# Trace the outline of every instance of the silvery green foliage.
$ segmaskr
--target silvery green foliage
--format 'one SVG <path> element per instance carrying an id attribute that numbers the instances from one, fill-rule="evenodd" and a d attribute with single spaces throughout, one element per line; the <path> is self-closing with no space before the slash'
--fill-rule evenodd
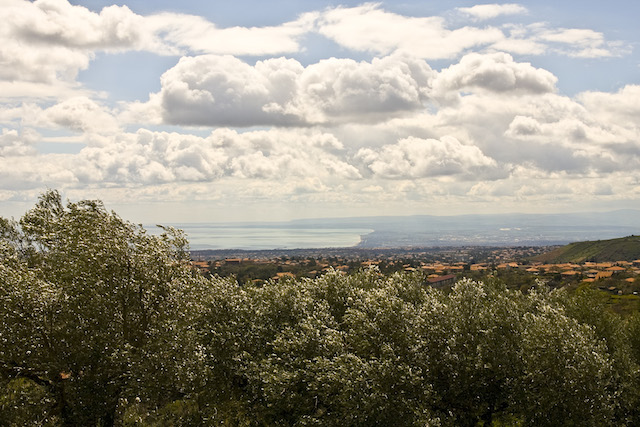
<path id="1" fill-rule="evenodd" d="M 249 416 L 256 424 L 313 425 L 472 425 L 495 422 L 511 425 L 602 425 L 616 420 L 616 388 L 620 383 L 613 369 L 613 357 L 592 326 L 567 315 L 566 297 L 542 288 L 525 295 L 496 283 L 483 283 L 463 280 L 448 293 L 423 286 L 419 276 L 400 274 L 383 278 L 374 268 L 349 277 L 333 272 L 318 279 L 270 283 L 263 287 L 240 287 L 227 283 L 218 288 L 210 311 L 202 318 L 202 345 L 211 369 L 206 372 L 208 388 L 198 395 L 216 409 L 215 419 L 239 422 Z"/>
<path id="2" fill-rule="evenodd" d="M 141 227 L 123 220 L 96 200 L 63 204 L 57 192 L 49 192 L 18 222 L 0 219 L 0 425 L 44 424 L 105 425 L 320 425 L 327 426 L 412 425 L 639 425 L 640 392 L 640 315 L 624 319 L 609 312 L 595 291 L 551 291 L 540 284 L 526 293 L 512 290 L 492 279 L 485 282 L 462 280 L 447 291 L 429 288 L 419 274 L 382 275 L 375 267 L 348 276 L 334 270 L 316 279 L 285 279 L 260 286 L 240 285 L 231 278 L 203 278 L 188 265 L 187 241 L 180 231 L 168 228 L 162 236 L 151 236 Z"/>
<path id="3" fill-rule="evenodd" d="M 53 418 L 78 425 L 109 424 L 114 422 L 119 399 L 133 389 L 144 371 L 154 367 L 147 358 L 148 349 L 162 340 L 173 331 L 167 327 L 176 317 L 176 300 L 197 283 L 189 266 L 184 236 L 176 230 L 166 229 L 162 236 L 151 236 L 141 227 L 123 220 L 114 213 L 107 211 L 100 201 L 84 201 L 63 205 L 58 192 L 51 191 L 42 195 L 37 205 L 23 216 L 18 223 L 2 220 L 0 279 L 0 361 L 4 382 L 20 377 L 42 387 L 52 403 L 47 409 Z M 162 398 L 167 398 L 168 389 Z"/>

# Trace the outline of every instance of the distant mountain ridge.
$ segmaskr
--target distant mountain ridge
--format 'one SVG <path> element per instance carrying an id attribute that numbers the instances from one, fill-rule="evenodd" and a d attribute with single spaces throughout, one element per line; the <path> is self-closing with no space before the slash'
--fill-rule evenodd
<path id="1" fill-rule="evenodd" d="M 547 253 L 538 256 L 533 259 L 536 261 L 554 263 L 559 263 L 570 262 L 579 263 L 588 261 L 597 262 L 632 261 L 640 259 L 640 236 L 632 236 L 606 240 L 578 242 L 572 243 Z"/>
<path id="2" fill-rule="evenodd" d="M 298 219 L 285 222 L 271 223 L 278 226 L 285 224 L 293 226 L 323 225 L 329 227 L 359 227 L 384 229 L 404 225 L 400 228 L 412 227 L 418 225 L 449 226 L 471 225 L 498 226 L 506 227 L 528 225 L 547 225 L 569 226 L 573 225 L 592 226 L 614 225 L 640 227 L 640 210 L 632 209 L 621 209 L 609 211 L 549 214 L 513 213 L 483 214 L 437 215 L 377 216 L 320 218 Z"/>
<path id="3" fill-rule="evenodd" d="M 563 245 L 571 242 L 601 239 L 609 239 L 627 235 L 640 234 L 640 210 L 625 209 L 607 212 L 596 212 L 557 214 L 477 214 L 446 216 L 417 215 L 413 216 L 365 217 L 320 219 L 290 221 L 298 226 L 312 224 L 316 226 L 337 227 L 357 227 L 375 230 L 361 237 L 360 248 L 387 247 L 423 247 L 446 246 L 483 245 L 510 246 Z"/>

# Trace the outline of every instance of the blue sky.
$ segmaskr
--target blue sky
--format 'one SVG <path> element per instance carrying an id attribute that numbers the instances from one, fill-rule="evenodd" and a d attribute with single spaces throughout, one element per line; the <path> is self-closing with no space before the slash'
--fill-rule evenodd
<path id="1" fill-rule="evenodd" d="M 4 0 L 0 4 L 0 64 L 0 216 L 20 216 L 46 188 L 57 188 L 69 199 L 99 198 L 126 218 L 139 222 L 268 221 L 311 217 L 512 212 L 566 212 L 640 207 L 640 32 L 635 21 L 640 14 L 640 4 L 628 1 L 531 1 L 512 3 L 409 1 L 402 2 L 250 1 L 221 2 Z"/>

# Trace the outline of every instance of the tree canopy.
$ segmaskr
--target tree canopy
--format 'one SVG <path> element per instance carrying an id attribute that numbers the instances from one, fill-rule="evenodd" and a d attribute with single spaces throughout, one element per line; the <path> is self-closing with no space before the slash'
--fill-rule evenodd
<path id="1" fill-rule="evenodd" d="M 463 280 L 447 291 L 428 287 L 421 275 L 402 273 L 383 275 L 373 267 L 348 276 L 334 270 L 316 279 L 285 279 L 256 286 L 217 276 L 204 278 L 190 266 L 187 241 L 181 232 L 168 228 L 156 236 L 106 210 L 100 201 L 62 202 L 59 193 L 50 190 L 18 221 L 0 218 L 0 425 L 347 425 L 638 425 L 640 421 L 640 316 L 623 317 L 610 313 L 596 292 L 586 289 L 575 292 L 547 289 L 541 284 L 523 293 L 495 280 L 484 282 Z"/>

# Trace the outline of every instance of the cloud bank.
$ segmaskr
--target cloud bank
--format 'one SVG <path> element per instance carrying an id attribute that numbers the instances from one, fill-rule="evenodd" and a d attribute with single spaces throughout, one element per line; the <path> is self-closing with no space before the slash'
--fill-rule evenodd
<path id="1" fill-rule="evenodd" d="M 569 97 L 558 90 L 559 78 L 534 60 L 537 56 L 554 55 L 595 60 L 629 54 L 629 43 L 613 40 L 593 29 L 554 27 L 545 22 L 521 23 L 532 11 L 520 4 L 486 4 L 455 9 L 441 16 L 406 16 L 386 10 L 382 4 L 367 3 L 354 7 L 333 7 L 301 14 L 294 20 L 270 27 L 220 27 L 201 16 L 165 12 L 143 16 L 124 6 L 108 6 L 97 12 L 60 0 L 6 1 L 0 6 L 0 63 L 0 146 L 0 200 L 22 200 L 48 186 L 95 194 L 107 199 L 208 200 L 223 203 L 256 200 L 315 206 L 349 204 L 354 210 L 383 204 L 422 213 L 425 203 L 452 206 L 504 203 L 505 209 L 521 204 L 570 203 L 581 200 L 636 200 L 640 191 L 640 125 L 640 86 L 629 83 L 612 92 L 588 90 Z M 147 52 L 176 58 L 175 64 L 159 73 L 157 90 L 133 102 L 114 102 L 106 94 L 85 88 L 77 76 L 91 67 L 97 55 L 117 55 L 127 52 Z M 310 36 L 336 45 L 339 54 L 311 60 L 304 56 Z"/>

